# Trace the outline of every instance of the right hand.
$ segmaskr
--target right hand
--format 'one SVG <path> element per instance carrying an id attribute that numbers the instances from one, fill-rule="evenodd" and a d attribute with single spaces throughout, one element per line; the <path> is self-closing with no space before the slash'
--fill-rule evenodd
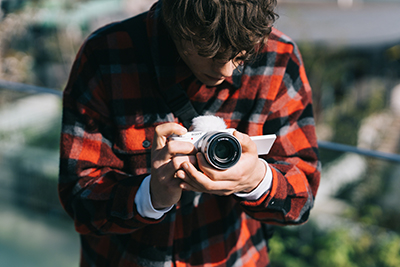
<path id="1" fill-rule="evenodd" d="M 155 133 L 153 141 L 153 145 L 151 155 L 151 170 L 150 191 L 152 204 L 155 209 L 161 209 L 169 207 L 175 204 L 181 199 L 182 189 L 180 185 L 183 181 L 175 176 L 176 171 L 180 169 L 183 162 L 190 162 L 195 165 L 196 159 L 195 155 L 196 150 L 193 144 L 188 142 L 168 141 L 168 137 L 173 134 L 184 135 L 187 131 L 185 127 L 175 123 L 167 123 L 159 125 L 155 129 Z"/>

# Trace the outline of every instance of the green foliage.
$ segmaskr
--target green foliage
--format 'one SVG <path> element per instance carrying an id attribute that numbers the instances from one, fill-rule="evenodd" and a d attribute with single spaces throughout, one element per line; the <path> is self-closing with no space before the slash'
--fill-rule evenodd
<path id="1" fill-rule="evenodd" d="M 351 145 L 356 145 L 358 132 L 362 120 L 374 113 L 381 112 L 387 108 L 390 90 L 395 82 L 398 81 L 398 77 L 392 70 L 395 63 L 400 68 L 400 62 L 394 63 L 392 58 L 385 55 L 394 53 L 395 48 L 387 49 L 384 47 L 372 49 L 368 49 L 332 47 L 321 46 L 316 44 L 302 43 L 299 46 L 303 56 L 305 66 L 313 92 L 314 108 L 317 124 L 328 124 L 332 130 L 331 141 Z M 375 66 L 382 66 L 380 69 Z"/>
<path id="2" fill-rule="evenodd" d="M 277 267 L 301 267 L 305 266 L 310 267 L 361 267 L 389 267 L 400 266 L 400 235 L 395 233 L 390 233 L 382 229 L 370 229 L 357 224 L 350 224 L 328 230 L 319 228 L 311 222 L 303 226 L 286 228 L 278 228 L 274 236 L 270 242 L 270 254 L 272 266 Z"/>

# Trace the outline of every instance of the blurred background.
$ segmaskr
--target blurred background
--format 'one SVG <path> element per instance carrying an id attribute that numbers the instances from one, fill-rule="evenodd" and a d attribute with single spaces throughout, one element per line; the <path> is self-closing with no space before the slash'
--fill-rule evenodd
<path id="1" fill-rule="evenodd" d="M 400 267 L 400 162 L 399 158 L 400 124 L 400 1 L 394 0 L 280 0 L 276 11 L 280 16 L 275 26 L 295 40 L 299 45 L 314 94 L 314 108 L 323 167 L 321 184 L 310 222 L 300 227 L 279 227 L 270 242 L 273 267 L 333 266 L 338 267 L 379 266 Z M 0 244 L 0 266 L 47 267 L 79 266 L 79 236 L 75 233 L 72 221 L 61 208 L 57 194 L 59 139 L 61 111 L 61 93 L 66 83 L 72 62 L 81 44 L 90 32 L 105 24 L 130 17 L 148 9 L 156 0 L 0 0 Z"/>

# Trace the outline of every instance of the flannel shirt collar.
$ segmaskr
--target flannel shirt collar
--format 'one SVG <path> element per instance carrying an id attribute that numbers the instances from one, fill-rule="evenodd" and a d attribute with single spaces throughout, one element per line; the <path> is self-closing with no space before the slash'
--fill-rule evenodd
<path id="1" fill-rule="evenodd" d="M 151 52 L 153 63 L 155 67 L 156 77 L 161 90 L 166 90 L 174 85 L 183 81 L 193 75 L 190 69 L 180 57 L 175 45 L 166 28 L 162 21 L 161 9 L 162 1 L 159 1 L 152 6 L 147 16 L 147 28 Z M 241 84 L 241 77 L 245 66 L 240 66 L 234 71 L 232 76 L 225 79 L 225 81 L 232 85 L 236 88 L 240 88 Z"/>

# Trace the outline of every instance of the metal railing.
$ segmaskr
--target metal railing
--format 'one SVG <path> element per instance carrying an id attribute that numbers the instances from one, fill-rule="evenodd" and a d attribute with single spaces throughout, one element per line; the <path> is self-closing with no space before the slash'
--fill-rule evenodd
<path id="1" fill-rule="evenodd" d="M 62 97 L 62 92 L 57 90 L 38 86 L 31 85 L 20 83 L 12 82 L 0 79 L 0 88 L 12 90 L 21 92 L 32 93 L 40 93 L 53 94 Z"/>
<path id="2" fill-rule="evenodd" d="M 343 152 L 348 152 L 366 156 L 380 159 L 400 163 L 400 155 L 391 153 L 387 153 L 379 151 L 360 148 L 352 146 L 336 143 L 325 141 L 318 141 L 318 144 L 320 148 L 336 151 Z"/>
<path id="3" fill-rule="evenodd" d="M 325 141 L 318 141 L 319 148 L 335 151 L 342 152 L 346 152 L 353 153 L 365 156 L 393 162 L 400 163 L 400 155 L 391 153 L 387 153 L 379 151 L 360 148 L 348 145 Z M 62 92 L 57 90 L 43 87 L 13 82 L 2 80 L 0 78 L 0 89 L 6 89 L 23 92 L 32 93 L 41 93 L 52 94 L 57 96 L 62 97 Z"/>

